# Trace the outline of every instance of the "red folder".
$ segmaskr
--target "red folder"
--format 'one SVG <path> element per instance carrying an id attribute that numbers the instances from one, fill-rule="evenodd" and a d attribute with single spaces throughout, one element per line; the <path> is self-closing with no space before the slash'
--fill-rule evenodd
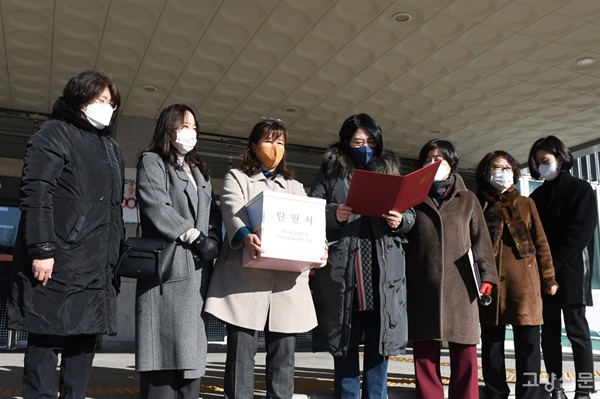
<path id="1" fill-rule="evenodd" d="M 380 217 L 391 210 L 402 212 L 424 201 L 427 196 L 440 162 L 436 162 L 428 166 L 417 170 L 407 175 L 402 176 L 355 169 L 353 173 L 351 183 L 345 204 L 353 208 L 353 213 L 367 216 Z"/>

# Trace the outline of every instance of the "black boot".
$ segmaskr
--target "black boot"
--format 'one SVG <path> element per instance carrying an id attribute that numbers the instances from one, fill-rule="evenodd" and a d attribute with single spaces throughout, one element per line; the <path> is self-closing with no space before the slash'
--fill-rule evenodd
<path id="1" fill-rule="evenodd" d="M 551 393 L 551 399 L 568 399 L 563 389 L 561 388 L 555 388 Z"/>
<path id="2" fill-rule="evenodd" d="M 591 396 L 589 392 L 576 391 L 575 394 L 574 399 L 591 399 Z"/>

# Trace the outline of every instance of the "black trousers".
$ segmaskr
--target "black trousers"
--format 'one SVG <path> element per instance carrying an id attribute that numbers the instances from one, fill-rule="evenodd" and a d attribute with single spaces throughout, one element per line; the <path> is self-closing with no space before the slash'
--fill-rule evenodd
<path id="1" fill-rule="evenodd" d="M 92 368 L 96 335 L 57 336 L 47 335 L 41 335 L 28 333 L 28 344 L 24 358 L 24 368 L 22 388 L 24 399 L 56 399 L 59 391 L 61 399 L 84 399 Z M 56 369 L 59 353 L 61 353 L 60 376 L 57 381 L 56 374 Z"/>
<path id="2" fill-rule="evenodd" d="M 255 357 L 258 345 L 259 331 L 251 330 L 227 324 L 227 353 L 224 385 L 225 399 L 254 399 L 254 375 Z M 266 330 L 265 335 L 265 341 L 267 354 L 266 359 L 266 375 L 267 399 L 291 399 L 293 395 L 294 381 L 295 347 L 296 338 L 295 334 L 276 333 Z"/>
<path id="3" fill-rule="evenodd" d="M 516 399 L 539 399 L 542 391 L 539 385 L 539 378 L 541 365 L 540 344 L 540 326 L 513 326 L 516 370 L 517 374 L 516 385 Z M 481 324 L 481 330 L 482 348 L 481 346 L 482 372 L 485 384 L 486 399 L 507 399 L 510 392 L 506 379 L 505 358 L 505 350 L 504 346 L 506 325 L 491 326 Z"/>
<path id="4" fill-rule="evenodd" d="M 589 325 L 586 319 L 586 310 L 584 305 L 566 305 L 561 303 L 558 297 L 554 296 L 544 295 L 543 301 L 543 314 L 544 324 L 542 328 L 542 348 L 546 369 L 556 388 L 560 387 L 563 372 L 562 363 L 561 328 L 561 309 L 563 316 L 567 336 L 571 344 L 576 375 L 576 391 L 589 392 L 594 391 L 593 362 L 593 357 Z"/>
<path id="5" fill-rule="evenodd" d="M 159 370 L 159 371 L 140 372 L 140 399 L 198 399 L 201 382 L 201 378 L 193 379 L 184 379 L 182 376 L 183 374 L 181 370 Z"/>

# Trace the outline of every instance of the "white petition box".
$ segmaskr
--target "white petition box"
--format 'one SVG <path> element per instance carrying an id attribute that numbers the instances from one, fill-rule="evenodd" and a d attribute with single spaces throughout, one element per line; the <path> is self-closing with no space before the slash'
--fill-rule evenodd
<path id="1" fill-rule="evenodd" d="M 261 240 L 261 247 L 266 251 L 253 261 L 246 251 L 243 251 L 243 266 L 247 267 L 296 272 L 302 272 L 308 270 L 312 264 L 319 264 L 323 262 L 321 259 L 324 254 L 325 234 L 325 200 L 321 199 L 270 191 L 263 191 L 247 203 L 246 207 L 251 226 L 251 231 L 259 236 Z"/>

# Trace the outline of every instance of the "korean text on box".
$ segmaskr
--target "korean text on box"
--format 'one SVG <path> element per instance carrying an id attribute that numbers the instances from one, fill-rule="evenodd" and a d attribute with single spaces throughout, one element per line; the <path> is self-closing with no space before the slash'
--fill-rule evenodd
<path id="1" fill-rule="evenodd" d="M 321 259 L 324 253 L 325 233 L 325 200 L 314 198 L 270 191 L 263 191 L 245 205 L 251 225 L 251 230 L 261 238 L 261 247 L 266 251 L 257 259 L 253 261 L 245 250 L 243 262 L 244 267 L 300 272 L 307 270 L 314 264 L 323 263 Z"/>

